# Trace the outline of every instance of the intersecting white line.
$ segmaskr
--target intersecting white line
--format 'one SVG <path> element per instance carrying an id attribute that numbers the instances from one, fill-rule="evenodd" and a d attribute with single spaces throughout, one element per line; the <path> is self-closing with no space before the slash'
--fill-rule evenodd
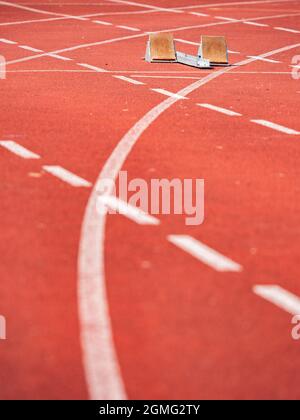
<path id="1" fill-rule="evenodd" d="M 253 287 L 254 293 L 259 296 L 279 307 L 289 313 L 293 315 L 300 314 L 300 298 L 292 293 L 277 285 L 257 285 Z"/>
<path id="2" fill-rule="evenodd" d="M 3 140 L 1 141 L 0 142 L 0 146 L 1 146 L 9 151 L 14 154 L 25 159 L 40 159 L 39 155 L 29 150 L 17 143 L 13 141 L 7 140 Z"/>

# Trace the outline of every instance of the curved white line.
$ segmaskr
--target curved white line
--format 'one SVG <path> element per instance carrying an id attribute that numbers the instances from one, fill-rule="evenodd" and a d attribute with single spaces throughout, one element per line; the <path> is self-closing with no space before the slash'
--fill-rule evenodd
<path id="1" fill-rule="evenodd" d="M 65 48 L 48 52 L 9 61 L 6 62 L 6 65 L 19 63 L 24 62 L 42 57 L 46 57 L 50 54 L 59 54 L 64 52 L 68 52 L 80 49 L 113 43 L 132 39 L 137 38 L 148 36 L 148 33 L 139 33 L 139 34 L 124 36 L 126 37 L 119 37 L 96 42 L 75 45 L 75 46 Z M 300 15 L 300 13 L 293 13 L 295 14 L 276 15 L 270 16 L 256 17 L 233 21 L 229 21 L 215 22 L 204 24 L 174 28 L 161 30 L 160 32 L 174 32 L 207 27 L 211 27 L 232 24 L 255 20 L 264 20 L 283 17 L 296 16 Z"/>
<path id="2" fill-rule="evenodd" d="M 16 8 L 32 12 L 45 15 L 49 15 L 56 16 L 65 17 L 71 19 L 84 20 L 84 18 L 72 15 L 60 13 L 53 12 L 35 8 L 29 7 L 15 3 L 8 2 L 4 1 L 0 1 L 0 5 Z"/>
<path id="3" fill-rule="evenodd" d="M 153 108 L 140 119 L 122 138 L 106 162 L 94 186 L 88 202 L 84 216 L 79 247 L 78 266 L 78 294 L 79 316 L 81 331 L 81 340 L 83 355 L 83 361 L 88 389 L 91 399 L 99 400 L 106 399 L 125 399 L 126 395 L 114 346 L 105 285 L 104 248 L 106 217 L 106 212 L 97 213 L 97 197 L 101 190 L 102 180 L 107 179 L 116 180 L 119 172 L 132 149 L 140 137 L 149 126 L 165 111 L 179 100 L 175 98 L 168 98 Z M 181 96 L 186 96 L 195 90 L 225 73 L 231 71 L 233 67 L 228 67 L 215 72 L 177 92 Z M 300 44 L 294 44 L 261 55 L 260 57 L 266 57 L 298 47 Z M 256 61 L 255 57 L 237 63 L 243 65 Z M 108 188 L 105 193 L 111 196 L 112 190 Z"/>

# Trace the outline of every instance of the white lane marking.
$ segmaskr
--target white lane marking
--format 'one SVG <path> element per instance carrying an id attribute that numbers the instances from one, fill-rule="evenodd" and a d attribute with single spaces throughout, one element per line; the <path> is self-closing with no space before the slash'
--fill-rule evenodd
<path id="1" fill-rule="evenodd" d="M 140 34 L 131 35 L 109 39 L 103 41 L 81 44 L 76 45 L 72 47 L 65 48 L 58 50 L 52 51 L 52 53 L 61 53 L 65 52 L 74 51 L 80 49 L 102 45 L 105 45 L 117 42 L 129 40 L 133 39 L 147 36 L 147 33 L 138 33 Z M 160 32 L 172 32 L 181 31 L 189 29 L 194 29 L 198 28 L 211 27 L 231 24 L 231 22 L 219 22 L 215 23 L 205 24 L 173 28 L 169 28 Z M 12 64 L 23 62 L 40 58 L 47 55 L 46 53 L 42 54 L 38 54 L 33 56 L 26 57 L 19 59 L 13 60 L 6 62 L 7 65 Z M 273 15 L 274 16 L 265 16 L 261 19 L 270 19 L 278 17 L 278 15 Z M 288 48 L 293 48 L 300 45 L 300 44 L 295 44 L 295 46 L 291 46 Z M 279 15 L 280 16 L 292 16 L 289 14 L 287 15 Z M 254 19 L 257 20 L 261 18 L 257 17 Z M 295 17 L 295 14 L 291 15 Z"/>
<path id="2" fill-rule="evenodd" d="M 220 272 L 238 272 L 242 271 L 242 266 L 228 258 L 211 248 L 190 236 L 188 235 L 168 235 L 168 240 L 173 244 L 184 251 L 188 253 L 199 260 L 203 263 Z"/>
<path id="3" fill-rule="evenodd" d="M 140 75 L 132 74 L 132 77 L 139 78 L 143 78 L 164 79 L 184 79 L 197 80 L 201 80 L 202 76 L 174 76 L 154 75 Z M 290 75 L 291 73 L 290 71 L 284 72 L 270 72 L 254 71 L 250 72 L 244 71 L 235 71 L 231 73 L 226 74 L 229 76 L 233 76 L 237 74 L 247 75 L 250 74 L 267 74 L 286 75 Z M 201 74 L 207 73 L 211 73 L 212 72 L 203 70 L 202 72 L 201 70 Z M 26 71 L 30 73 L 30 70 Z M 18 72 L 16 71 L 11 71 L 14 72 Z"/>
<path id="4" fill-rule="evenodd" d="M 241 116 L 242 114 L 220 107 L 211 104 L 203 103 L 198 103 L 197 105 L 201 107 L 216 111 L 229 116 Z"/>
<path id="5" fill-rule="evenodd" d="M 227 20 L 223 20 L 220 22 L 216 22 L 205 24 L 196 25 L 179 27 L 171 28 L 165 30 L 161 30 L 161 32 L 172 32 L 183 31 L 192 29 L 196 29 L 206 27 L 212 27 L 220 25 L 225 25 L 229 24 L 242 23 L 246 21 L 250 21 L 255 20 L 253 21 L 262 20 L 267 20 L 271 19 L 287 17 L 292 16 L 292 17 L 299 16 L 300 14 L 300 13 L 292 13 L 294 14 L 277 15 L 269 16 L 257 17 L 246 19 L 234 19 L 228 20 L 230 18 L 226 18 Z"/>
<path id="6" fill-rule="evenodd" d="M 184 43 L 186 44 L 195 45 L 199 46 L 200 44 L 200 42 L 197 43 L 197 42 L 190 41 L 181 39 L 179 38 L 175 38 L 174 40 L 178 42 Z"/>
<path id="7" fill-rule="evenodd" d="M 258 60 L 271 63 L 282 63 L 279 61 L 275 60 L 262 57 L 256 56 L 248 56 L 248 58 L 256 58 L 254 59 Z"/>
<path id="8" fill-rule="evenodd" d="M 199 46 L 200 44 L 200 40 L 198 43 L 196 42 L 191 41 L 182 39 L 180 38 L 174 38 L 175 41 L 187 44 Z M 230 50 L 228 50 L 228 53 L 235 54 L 239 54 L 241 53 L 236 51 Z"/>
<path id="9" fill-rule="evenodd" d="M 91 187 L 92 185 L 90 182 L 82 178 L 71 172 L 60 166 L 52 165 L 44 165 L 43 168 L 45 171 L 63 181 L 74 187 Z"/>
<path id="10" fill-rule="evenodd" d="M 255 22 L 249 21 L 245 21 L 242 23 L 249 25 L 251 25 L 261 27 L 267 27 L 270 25 Z"/>
<path id="11" fill-rule="evenodd" d="M 21 48 L 25 50 L 36 52 L 43 52 L 43 50 L 42 50 L 28 46 L 24 45 L 19 45 L 19 48 Z"/>
<path id="12" fill-rule="evenodd" d="M 24 24 L 33 23 L 47 22 L 64 20 L 68 20 L 77 19 L 87 21 L 90 19 L 88 18 L 93 18 L 99 16 L 110 16 L 115 14 L 113 13 L 94 13 L 92 14 L 87 14 L 79 16 L 75 16 L 59 17 L 53 18 L 35 19 L 20 21 L 8 22 L 4 22 L 0 23 L 0 26 L 8 26 Z M 152 13 L 152 11 L 147 10 L 149 11 L 137 12 L 127 12 L 121 13 L 119 14 L 123 14 L 146 13 Z M 109 25 L 114 25 L 111 23 L 102 21 L 94 20 L 96 21 L 92 21 L 92 22 L 100 24 Z"/>
<path id="13" fill-rule="evenodd" d="M 103 16 L 118 16 L 123 15 L 121 16 L 130 15 L 148 14 L 154 13 L 158 13 L 160 11 L 152 10 L 143 10 L 141 11 L 134 11 L 110 12 L 103 12 L 98 15 Z M 112 4 L 111 6 L 113 6 Z"/>
<path id="14" fill-rule="evenodd" d="M 66 20 L 71 18 L 62 17 L 58 17 L 56 18 L 49 18 L 39 19 L 35 19 L 20 21 L 8 22 L 4 22 L 0 23 L 0 26 L 8 26 L 25 24 L 32 23 L 50 22 L 53 21 Z"/>
<path id="15" fill-rule="evenodd" d="M 132 149 L 146 129 L 165 111 L 179 100 L 171 97 L 166 99 L 150 110 L 139 120 L 130 129 L 121 139 L 102 168 L 88 201 L 82 225 L 78 257 L 78 300 L 84 370 L 90 398 L 97 400 L 113 399 L 122 400 L 127 398 L 123 383 L 112 336 L 112 329 L 108 306 L 105 279 L 104 245 L 105 237 L 106 214 L 99 215 L 96 208 L 98 195 L 98 191 L 102 191 L 103 181 L 110 179 L 115 181 L 124 163 Z M 185 96 L 218 77 L 232 70 L 232 66 L 219 70 L 189 85 L 177 93 L 180 95 Z M 294 44 L 262 54 L 265 56 L 269 56 L 298 47 L 300 44 Z M 237 63 L 241 65 L 253 62 L 253 58 Z M 106 193 L 112 195 L 112 186 Z"/>
<path id="16" fill-rule="evenodd" d="M 274 29 L 282 31 L 284 31 L 292 33 L 300 33 L 300 31 L 293 29 L 282 27 L 274 27 Z"/>
<path id="17" fill-rule="evenodd" d="M 67 57 L 64 57 L 58 54 L 52 53 L 46 53 L 46 55 L 51 57 L 54 58 L 59 59 L 65 61 L 72 61 L 72 59 Z"/>
<path id="18" fill-rule="evenodd" d="M 254 293 L 259 296 L 289 313 L 293 315 L 300 314 L 300 298 L 294 294 L 277 285 L 257 285 L 253 287 Z"/>
<path id="19" fill-rule="evenodd" d="M 188 99 L 187 97 L 180 95 L 176 94 L 178 93 L 173 93 L 164 89 L 158 88 L 152 88 L 151 90 L 158 93 L 177 99 Z"/>
<path id="20" fill-rule="evenodd" d="M 160 220 L 139 209 L 121 200 L 114 196 L 103 195 L 103 197 L 98 197 L 99 202 L 111 209 L 124 216 L 141 225 L 160 225 Z"/>
<path id="21" fill-rule="evenodd" d="M 144 83 L 127 77 L 123 76 L 115 75 L 116 76 L 112 76 L 118 79 L 122 80 L 135 85 L 144 85 Z"/>
<path id="22" fill-rule="evenodd" d="M 132 77 L 139 78 L 145 78 L 162 79 L 184 79 L 197 80 L 201 80 L 201 78 L 200 76 L 196 77 L 190 76 L 173 76 L 155 75 L 139 75 L 133 74 Z M 290 74 L 290 72 L 287 72 L 287 74 Z M 210 72 L 205 72 L 208 73 Z"/>
<path id="23" fill-rule="evenodd" d="M 175 9 L 177 8 L 170 9 L 172 8 L 167 8 L 159 7 L 147 4 L 134 2 L 133 1 L 117 0 L 108 0 L 111 2 L 127 5 L 137 6 L 138 7 L 145 8 L 157 11 L 163 11 L 177 13 L 184 13 L 180 10 Z"/>
<path id="24" fill-rule="evenodd" d="M 123 29 L 133 31 L 140 31 L 140 29 L 128 26 L 122 25 L 117 25 L 117 27 Z"/>
<path id="25" fill-rule="evenodd" d="M 112 23 L 104 21 L 98 20 L 94 20 L 93 22 L 97 24 L 99 24 L 109 26 L 113 25 Z"/>
<path id="26" fill-rule="evenodd" d="M 20 4 L 7 2 L 5 1 L 0 1 L 0 5 L 3 5 L 12 7 L 28 11 L 34 12 L 39 14 L 43 14 L 57 16 L 70 18 L 80 20 L 88 20 L 82 17 L 79 17 L 72 15 L 65 14 L 52 12 L 39 9 L 30 7 L 24 6 Z"/>
<path id="27" fill-rule="evenodd" d="M 96 70 L 86 70 L 74 69 L 70 70 L 66 69 L 45 69 L 41 70 L 33 69 L 25 69 L 23 70 L 7 70 L 7 73 L 67 73 L 94 73 Z M 198 77 L 186 76 L 163 76 L 142 75 L 132 74 L 131 77 L 140 78 L 175 79 L 181 79 L 200 80 L 203 78 L 198 75 Z M 290 75 L 291 73 L 290 71 L 282 72 L 276 72 L 266 71 L 268 72 L 260 71 L 235 71 L 226 75 L 233 76 L 237 74 L 245 75 L 252 74 L 267 74 L 286 75 Z M 127 71 L 104 71 L 102 72 L 111 73 L 132 73 Z M 212 73 L 210 71 L 202 70 L 201 73 L 202 74 Z M 194 74 L 196 73 L 190 72 L 185 72 L 188 73 Z"/>
<path id="28" fill-rule="evenodd" d="M 80 66 L 88 69 L 93 70 L 97 72 L 107 72 L 107 70 L 91 65 L 84 63 L 76 63 Z"/>
<path id="29" fill-rule="evenodd" d="M 210 16 L 209 14 L 197 12 L 189 12 L 189 14 L 197 16 L 205 17 Z"/>
<path id="30" fill-rule="evenodd" d="M 19 4 L 26 5 L 45 6 L 54 6 L 52 5 L 59 6 L 83 6 L 81 5 L 90 6 L 107 6 L 114 6 L 107 3 L 81 3 L 71 3 L 73 2 L 68 3 L 62 2 L 58 3 L 50 1 L 52 2 L 48 3 L 50 2 L 46 3 L 38 2 L 39 3 L 23 2 Z"/>
<path id="31" fill-rule="evenodd" d="M 176 7 L 173 9 L 178 9 L 182 10 L 200 8 L 206 8 L 227 6 L 256 4 L 273 3 L 282 3 L 293 2 L 296 0 L 260 0 L 256 1 L 243 1 L 233 2 L 221 3 L 217 3 L 211 4 L 213 3 L 200 4 L 188 6 L 182 6 Z"/>
<path id="32" fill-rule="evenodd" d="M 233 22 L 237 21 L 237 19 L 225 17 L 219 16 L 215 16 L 215 19 L 218 19 Z"/>
<path id="33" fill-rule="evenodd" d="M 1 37 L 0 42 L 8 44 L 17 44 L 17 42 L 9 40 L 2 38 Z"/>
<path id="34" fill-rule="evenodd" d="M 300 132 L 297 131 L 275 123 L 266 120 L 260 119 L 252 119 L 251 122 L 264 126 L 283 133 L 291 135 L 299 135 L 300 133 Z"/>
<path id="35" fill-rule="evenodd" d="M 7 140 L 2 140 L 4 141 L 0 141 L 0 146 L 1 146 L 16 155 L 25 159 L 40 159 L 39 155 L 33 152 L 32 152 L 19 144 L 13 141 Z"/>

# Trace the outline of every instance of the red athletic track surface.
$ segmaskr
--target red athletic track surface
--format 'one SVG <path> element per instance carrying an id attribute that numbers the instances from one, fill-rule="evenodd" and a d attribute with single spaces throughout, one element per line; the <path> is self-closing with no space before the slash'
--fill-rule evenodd
<path id="1" fill-rule="evenodd" d="M 144 0 L 143 5 L 166 8 L 204 4 L 178 13 L 105 0 L 92 1 L 68 0 L 53 2 L 27 0 L 27 5 L 45 13 L 0 4 L 0 38 L 16 42 L 11 44 L 0 41 L 0 54 L 7 60 L 7 78 L 0 81 L 0 140 L 11 140 L 40 155 L 41 159 L 23 159 L 0 146 L 0 208 L 1 228 L 0 245 L 1 263 L 0 313 L 7 319 L 7 340 L 0 340 L 0 399 L 70 399 L 93 398 L 167 399 L 300 398 L 300 342 L 291 338 L 291 314 L 254 293 L 253 286 L 275 284 L 300 297 L 299 270 L 299 227 L 300 219 L 299 180 L 300 136 L 287 134 L 253 123 L 251 119 L 264 119 L 300 132 L 299 108 L 300 81 L 292 78 L 291 58 L 300 53 L 300 1 L 226 2 L 222 0 Z M 42 165 L 58 165 L 95 184 L 106 162 L 118 165 L 110 156 L 126 133 L 153 108 L 168 98 L 150 89 L 161 88 L 175 93 L 201 79 L 206 83 L 187 94 L 188 99 L 176 101 L 147 126 L 121 166 L 132 178 L 205 179 L 205 222 L 199 226 L 185 226 L 185 215 L 162 215 L 158 226 L 140 225 L 121 215 L 107 215 L 104 236 L 104 255 L 100 256 L 101 244 L 87 240 L 84 222 L 94 193 L 92 188 L 76 188 L 45 172 Z M 203 79 L 220 69 L 200 70 L 173 64 L 149 64 L 142 60 L 148 32 L 172 29 L 175 37 L 197 43 L 201 34 L 226 36 L 230 49 L 239 54 L 229 54 L 231 64 L 283 48 L 267 57 L 278 62 L 255 60 L 209 79 Z M 219 272 L 171 244 L 167 239 L 170 234 L 190 235 L 241 265 L 241 272 Z M 82 271 L 83 243 L 87 244 L 88 268 L 104 258 L 104 270 L 99 278 Z M 108 309 L 107 326 L 96 315 L 89 325 L 83 318 L 82 307 L 91 314 L 91 301 L 102 311 L 105 304 Z M 232 117 L 195 105 L 199 103 L 211 104 L 238 112 L 241 117 Z M 112 333 L 113 345 L 107 350 L 107 343 L 88 339 L 98 331 Z M 21 45 L 59 54 L 72 60 L 67 61 L 23 49 Z M 257 26 L 215 18 L 219 16 L 235 19 L 249 19 L 269 26 Z M 104 13 L 86 20 L 58 19 L 60 14 L 78 16 Z M 178 49 L 195 54 L 197 46 L 177 42 Z M 137 86 L 115 77 L 120 74 L 145 83 Z M 90 279 L 106 287 L 101 298 Z M 85 63 L 108 71 L 98 72 L 82 67 L 77 63 Z M 90 235 L 98 238 L 99 229 L 92 224 Z M 141 31 L 118 28 L 118 24 L 135 28 Z M 107 21 L 113 25 L 96 24 L 93 20 Z M 82 293 L 82 284 L 88 284 L 88 293 Z M 108 367 L 111 356 L 115 365 L 111 371 Z M 204 13 L 210 16 L 197 16 L 188 12 Z M 277 27 L 295 30 L 290 33 Z M 118 39 L 104 44 L 99 41 Z"/>

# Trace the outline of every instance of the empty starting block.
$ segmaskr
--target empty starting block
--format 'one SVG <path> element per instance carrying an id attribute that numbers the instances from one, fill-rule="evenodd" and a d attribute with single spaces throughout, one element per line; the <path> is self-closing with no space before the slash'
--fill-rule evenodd
<path id="1" fill-rule="evenodd" d="M 212 64 L 223 65 L 228 65 L 228 56 L 227 45 L 225 37 L 221 36 L 201 36 L 201 42 L 200 47 L 198 53 L 203 59 L 209 60 Z"/>
<path id="2" fill-rule="evenodd" d="M 154 34 L 150 34 L 148 44 L 147 42 L 146 60 L 152 62 L 176 62 L 176 55 L 175 46 L 174 42 L 173 35 L 169 33 L 156 33 Z"/>
<path id="3" fill-rule="evenodd" d="M 176 50 L 174 39 L 172 33 L 154 33 L 149 35 L 149 39 L 147 43 L 145 58 L 146 61 L 152 63 L 178 63 L 199 68 L 210 68 L 211 64 L 220 65 L 228 65 L 228 56 L 226 40 L 224 37 L 214 36 L 202 36 L 200 45 L 198 51 L 198 55 L 195 56 L 177 51 Z"/>

